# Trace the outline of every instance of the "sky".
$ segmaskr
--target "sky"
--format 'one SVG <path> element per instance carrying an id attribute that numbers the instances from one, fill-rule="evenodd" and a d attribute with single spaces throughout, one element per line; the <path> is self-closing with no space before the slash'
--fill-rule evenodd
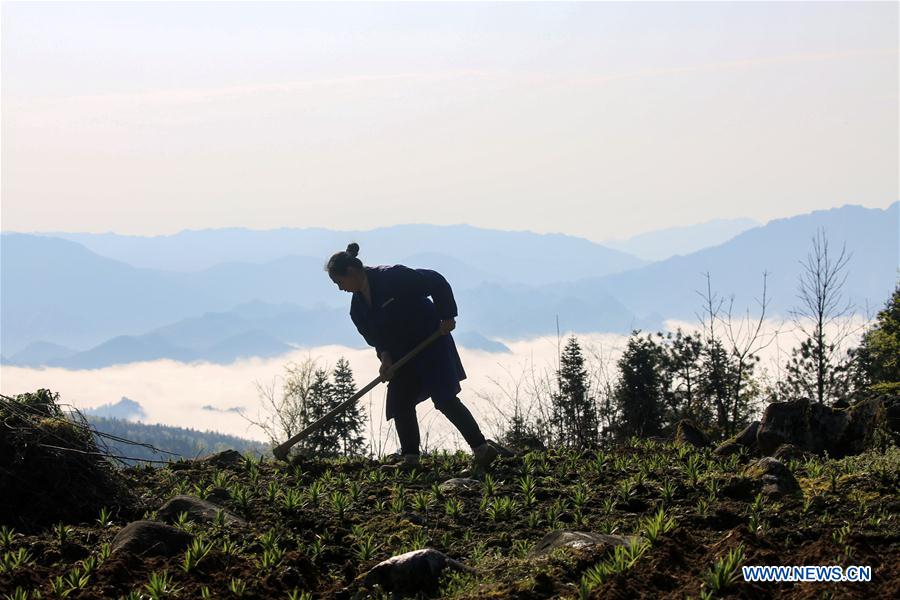
<path id="1" fill-rule="evenodd" d="M 884 208 L 898 199 L 898 4 L 894 2 L 762 3 L 38 3 L 4 2 L 0 5 L 2 136 L 0 227 L 6 231 L 74 231 L 153 235 L 215 227 L 368 229 L 402 223 L 466 224 L 497 229 L 565 233 L 597 241 L 719 218 L 749 217 L 761 221 L 847 204 Z"/>

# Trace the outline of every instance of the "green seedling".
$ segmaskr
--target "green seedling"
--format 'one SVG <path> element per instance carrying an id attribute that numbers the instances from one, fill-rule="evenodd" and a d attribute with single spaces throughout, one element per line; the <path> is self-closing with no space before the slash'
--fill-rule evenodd
<path id="1" fill-rule="evenodd" d="M 112 526 L 113 522 L 111 516 L 111 511 L 105 507 L 102 507 L 100 511 L 99 515 L 96 521 L 101 528 L 107 528 Z"/>
<path id="2" fill-rule="evenodd" d="M 717 560 L 715 564 L 707 570 L 704 576 L 704 586 L 715 595 L 720 595 L 732 586 L 738 581 L 740 573 L 740 568 L 744 560 L 743 547 L 743 543 L 728 552 L 725 556 Z"/>
<path id="3" fill-rule="evenodd" d="M 144 585 L 144 589 L 151 600 L 159 600 L 177 594 L 181 588 L 174 585 L 172 580 L 167 571 L 159 572 L 152 572 L 149 577 L 148 583 Z"/>

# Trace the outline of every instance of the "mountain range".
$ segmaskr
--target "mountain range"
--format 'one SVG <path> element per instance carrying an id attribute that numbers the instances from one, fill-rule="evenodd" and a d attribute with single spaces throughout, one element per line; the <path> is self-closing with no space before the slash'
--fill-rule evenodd
<path id="1" fill-rule="evenodd" d="M 606 240 L 601 242 L 608 247 L 628 253 L 648 261 L 661 261 L 676 255 L 686 255 L 704 248 L 719 245 L 747 230 L 761 225 L 757 220 L 741 218 L 739 219 L 717 219 L 694 225 L 668 228 L 639 234 L 626 239 L 619 239 Z"/>
<path id="2" fill-rule="evenodd" d="M 795 303 L 798 275 L 814 234 L 824 230 L 835 253 L 843 243 L 852 254 L 844 292 L 860 305 L 880 306 L 894 288 L 898 265 L 898 202 L 885 209 L 848 206 L 777 220 L 748 229 L 717 245 L 651 263 L 590 241 L 569 236 L 497 231 L 466 226 L 403 225 L 362 232 L 337 232 L 318 229 L 192 231 L 148 238 L 107 234 L 3 234 L 0 238 L 3 362 L 25 366 L 47 365 L 76 369 L 161 358 L 225 363 L 248 356 L 275 357 L 295 347 L 337 343 L 357 347 L 364 345 L 348 317 L 349 295 L 339 292 L 323 271 L 327 256 L 354 240 L 361 244 L 360 258 L 367 264 L 399 264 L 436 269 L 452 284 L 460 313 L 454 337 L 461 346 L 492 352 L 509 351 L 498 338 L 513 340 L 555 332 L 557 314 L 563 330 L 625 332 L 638 328 L 658 328 L 666 318 L 693 318 L 709 273 L 714 290 L 724 296 L 735 295 L 736 306 L 751 306 L 761 292 L 762 274 L 766 272 L 770 314 L 785 314 Z"/>

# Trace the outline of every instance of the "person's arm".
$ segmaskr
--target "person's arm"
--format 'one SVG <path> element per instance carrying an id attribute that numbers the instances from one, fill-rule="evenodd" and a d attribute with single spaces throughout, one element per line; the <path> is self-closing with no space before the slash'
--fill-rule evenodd
<path id="1" fill-rule="evenodd" d="M 386 271 L 390 278 L 390 287 L 395 293 L 428 296 L 432 296 L 439 318 L 443 321 L 455 318 L 458 314 L 456 305 L 451 286 L 441 274 L 433 270 L 427 269 L 414 269 L 400 265 L 395 265 Z"/>

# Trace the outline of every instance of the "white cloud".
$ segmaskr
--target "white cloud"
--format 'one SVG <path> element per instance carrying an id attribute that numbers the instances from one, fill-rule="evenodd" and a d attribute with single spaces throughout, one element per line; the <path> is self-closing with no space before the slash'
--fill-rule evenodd
<path id="1" fill-rule="evenodd" d="M 215 430 L 239 436 L 265 440 L 263 433 L 236 414 L 202 410 L 205 404 L 221 409 L 243 407 L 249 416 L 256 416 L 261 406 L 255 383 L 268 384 L 281 375 L 285 364 L 310 356 L 332 367 L 340 356 L 346 357 L 354 372 L 355 381 L 360 388 L 378 375 L 378 362 L 372 349 L 354 349 L 335 345 L 303 349 L 272 359 L 242 360 L 229 365 L 189 364 L 166 360 L 115 366 L 101 369 L 74 371 L 56 368 L 35 369 L 2 365 L 2 393 L 10 395 L 47 388 L 60 393 L 62 400 L 80 409 L 90 408 L 117 401 L 123 396 L 139 402 L 148 414 L 145 422 Z M 507 381 L 509 372 L 516 374 L 534 364 L 537 373 L 553 368 L 557 349 L 556 337 L 543 337 L 525 341 L 504 341 L 513 354 L 495 354 L 459 348 L 468 377 L 462 384 L 461 398 L 488 432 L 498 416 L 495 410 L 479 396 L 487 393 L 496 395 L 497 389 L 491 380 Z M 463 441 L 435 409 L 429 400 L 418 407 L 424 444 L 427 430 L 432 444 L 438 439 L 447 447 L 458 447 Z M 387 439 L 390 424 L 384 420 L 384 398 L 386 386 L 380 385 L 359 403 L 366 413 L 371 409 L 373 438 Z M 579 334 L 579 339 L 608 349 L 621 346 L 624 337 L 606 334 Z M 386 449 L 391 452 L 397 447 L 389 445 Z"/>
<path id="2" fill-rule="evenodd" d="M 358 387 L 362 387 L 378 375 L 378 362 L 372 349 L 358 349 L 332 345 L 301 349 L 276 358 L 241 360 L 229 365 L 189 364 L 166 360 L 117 366 L 94 370 L 36 369 L 2 366 L 0 391 L 8 396 L 45 387 L 59 393 L 63 401 L 81 409 L 114 402 L 125 396 L 140 403 L 148 414 L 145 422 L 215 430 L 234 435 L 264 440 L 263 432 L 236 414 L 203 410 L 204 404 L 223 409 L 242 407 L 250 417 L 258 415 L 261 405 L 255 382 L 267 385 L 283 374 L 284 364 L 311 356 L 330 369 L 341 355 L 349 361 Z M 554 335 L 517 341 L 501 340 L 512 351 L 507 355 L 459 348 L 468 377 L 462 384 L 461 400 L 469 407 L 487 435 L 492 435 L 505 414 L 511 414 L 512 398 L 518 381 L 522 400 L 527 402 L 534 380 L 553 373 L 557 360 L 558 343 L 564 347 L 568 333 L 558 340 Z M 767 344 L 759 353 L 761 358 L 759 375 L 774 377 L 794 346 L 801 340 L 794 323 L 768 320 L 763 323 L 759 338 Z M 627 336 L 580 332 L 577 336 L 595 377 L 603 377 L 599 367 L 604 366 L 607 376 L 615 374 L 615 364 L 627 342 Z M 432 447 L 465 448 L 463 440 L 427 400 L 418 407 L 423 443 Z M 369 439 L 389 453 L 397 448 L 390 423 L 384 420 L 385 385 L 378 385 L 359 405 L 370 418 Z M 866 320 L 857 318 L 833 326 L 827 333 L 832 333 L 840 327 L 855 332 L 845 340 L 845 348 L 857 344 Z M 696 331 L 697 323 L 670 320 L 665 323 L 668 330 Z M 727 336 L 726 331 L 720 327 L 720 335 Z"/>

